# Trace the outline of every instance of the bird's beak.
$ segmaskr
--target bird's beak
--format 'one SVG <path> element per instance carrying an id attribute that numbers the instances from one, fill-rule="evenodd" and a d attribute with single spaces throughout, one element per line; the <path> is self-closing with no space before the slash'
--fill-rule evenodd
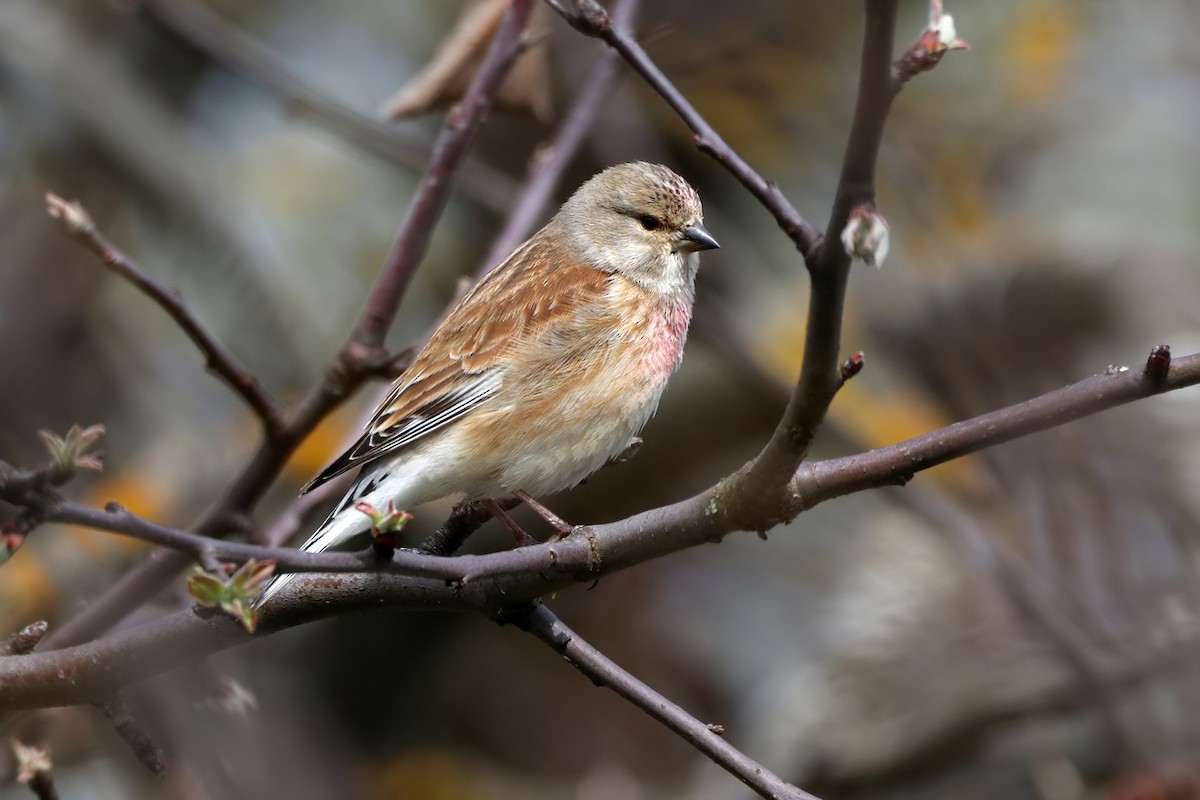
<path id="1" fill-rule="evenodd" d="M 700 224 L 685 227 L 681 240 L 677 242 L 675 248 L 676 252 L 688 253 L 711 249 L 717 249 L 721 246 L 710 233 Z"/>

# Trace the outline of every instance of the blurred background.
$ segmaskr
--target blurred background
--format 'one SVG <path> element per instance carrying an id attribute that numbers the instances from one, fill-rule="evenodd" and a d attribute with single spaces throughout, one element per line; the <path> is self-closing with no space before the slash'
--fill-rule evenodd
<path id="1" fill-rule="evenodd" d="M 1185 391 L 1040 434 L 925 473 L 903 489 L 871 492 L 824 504 L 762 540 L 742 534 L 563 593 L 549 604 L 577 632 L 782 776 L 826 798 L 1187 798 L 1200 788 L 1200 624 L 1196 558 L 1200 437 L 1195 393 Z M 68 239 L 43 210 L 47 190 L 83 202 L 102 230 L 153 276 L 172 287 L 279 399 L 300 398 L 342 345 L 406 210 L 449 93 L 491 11 L 456 1 L 5 0 L 0 6 L 0 459 L 28 465 L 43 457 L 35 432 L 104 423 L 106 472 L 74 481 L 67 493 L 97 505 L 111 499 L 161 522 L 183 526 L 213 499 L 257 445 L 256 423 L 163 312 Z M 907 86 L 894 108 L 879 162 L 879 207 L 891 223 L 893 251 L 882 271 L 854 267 L 844 347 L 866 352 L 867 369 L 840 393 L 817 445 L 822 458 L 889 444 L 1122 364 L 1137 369 L 1160 341 L 1179 354 L 1200 350 L 1200 49 L 1200 6 L 1191 0 L 959 0 L 948 7 L 971 47 Z M 49 747 L 63 798 L 729 798 L 749 796 L 738 783 L 634 708 L 587 681 L 532 638 L 473 616 L 378 613 L 297 628 L 148 682 L 130 700 L 169 759 L 167 780 L 153 781 L 93 708 L 51 710 L 7 720 L 5 734 Z M 625 70 L 553 198 L 555 205 L 586 177 L 616 161 L 666 162 L 698 187 L 721 251 L 705 255 L 688 353 L 635 457 L 550 502 L 569 521 L 601 523 L 690 495 L 738 467 L 766 441 L 798 371 L 808 287 L 802 261 L 766 211 L 704 155 L 660 100 Z M 654 59 L 733 146 L 823 228 L 853 106 L 861 12 L 858 3 L 644 1 L 636 31 Z M 483 129 L 389 339 L 398 348 L 429 330 L 462 278 L 479 270 L 539 146 L 549 140 L 601 49 L 546 13 L 535 24 L 547 37 L 524 59 Z M 45 527 L 0 572 L 0 622 L 4 635 L 36 619 L 67 620 L 148 554 L 143 546 L 108 535 Z M 384 386 L 372 383 L 308 440 L 254 516 L 265 527 L 353 434 Z M 916 39 L 928 10 L 902 2 L 898 49 Z M 449 502 L 416 509 L 414 543 L 445 519 Z M 330 102 L 369 123 L 369 141 L 330 122 Z M 185 606 L 180 583 L 128 622 Z M 508 546 L 494 522 L 469 543 L 476 550 Z M 235 55 L 205 52 L 197 18 Z M 1 798 L 29 796 L 6 763 Z"/>

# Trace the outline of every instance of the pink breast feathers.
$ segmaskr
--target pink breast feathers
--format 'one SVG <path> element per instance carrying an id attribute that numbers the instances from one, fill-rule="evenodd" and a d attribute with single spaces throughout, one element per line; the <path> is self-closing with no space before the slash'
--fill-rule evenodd
<path id="1" fill-rule="evenodd" d="M 646 354 L 648 372 L 652 382 L 658 385 L 665 383 L 681 360 L 691 315 L 691 307 L 687 304 L 671 304 L 652 314 L 649 320 L 648 350 Z"/>

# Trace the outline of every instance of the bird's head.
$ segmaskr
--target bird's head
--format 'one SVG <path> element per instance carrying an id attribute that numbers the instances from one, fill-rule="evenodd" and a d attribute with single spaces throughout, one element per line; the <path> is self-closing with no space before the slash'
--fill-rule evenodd
<path id="1" fill-rule="evenodd" d="M 664 166 L 643 162 L 631 162 L 610 167 L 584 183 L 564 205 L 553 222 L 576 245 L 587 260 L 604 270 L 621 274 L 649 288 L 669 289 L 683 282 L 690 287 L 698 261 L 694 254 L 698 251 L 720 247 L 703 225 L 703 210 L 698 194 L 682 177 Z"/>

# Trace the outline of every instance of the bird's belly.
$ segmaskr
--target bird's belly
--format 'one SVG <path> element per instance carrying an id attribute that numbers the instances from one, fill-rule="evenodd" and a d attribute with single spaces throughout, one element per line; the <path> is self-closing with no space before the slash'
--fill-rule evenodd
<path id="1" fill-rule="evenodd" d="M 476 496 L 499 496 L 522 490 L 534 496 L 546 495 L 573 487 L 624 450 L 653 414 L 666 381 L 645 380 L 605 385 L 573 386 L 537 402 L 524 402 L 483 412 L 476 418 L 489 435 L 472 437 L 478 462 L 494 465 L 485 486 L 472 493 Z"/>
<path id="2" fill-rule="evenodd" d="M 470 438 L 477 447 L 475 457 L 494 466 L 486 486 L 475 492 L 476 496 L 493 496 L 523 490 L 536 497 L 571 488 L 623 451 L 654 413 L 669 376 L 679 363 L 688 320 L 687 308 L 648 315 L 644 325 L 574 354 L 574 359 L 548 362 L 537 378 L 522 384 L 506 383 L 496 402 L 472 415 L 478 434 Z"/>
<path id="3" fill-rule="evenodd" d="M 625 450 L 653 413 L 662 390 L 648 392 L 640 386 L 636 391 L 625 393 L 615 403 L 611 397 L 606 401 L 580 394 L 565 399 L 561 413 L 532 418 L 524 428 L 526 436 L 522 442 L 513 442 L 511 454 L 499 482 L 508 493 L 519 488 L 537 497 L 571 488 Z"/>

